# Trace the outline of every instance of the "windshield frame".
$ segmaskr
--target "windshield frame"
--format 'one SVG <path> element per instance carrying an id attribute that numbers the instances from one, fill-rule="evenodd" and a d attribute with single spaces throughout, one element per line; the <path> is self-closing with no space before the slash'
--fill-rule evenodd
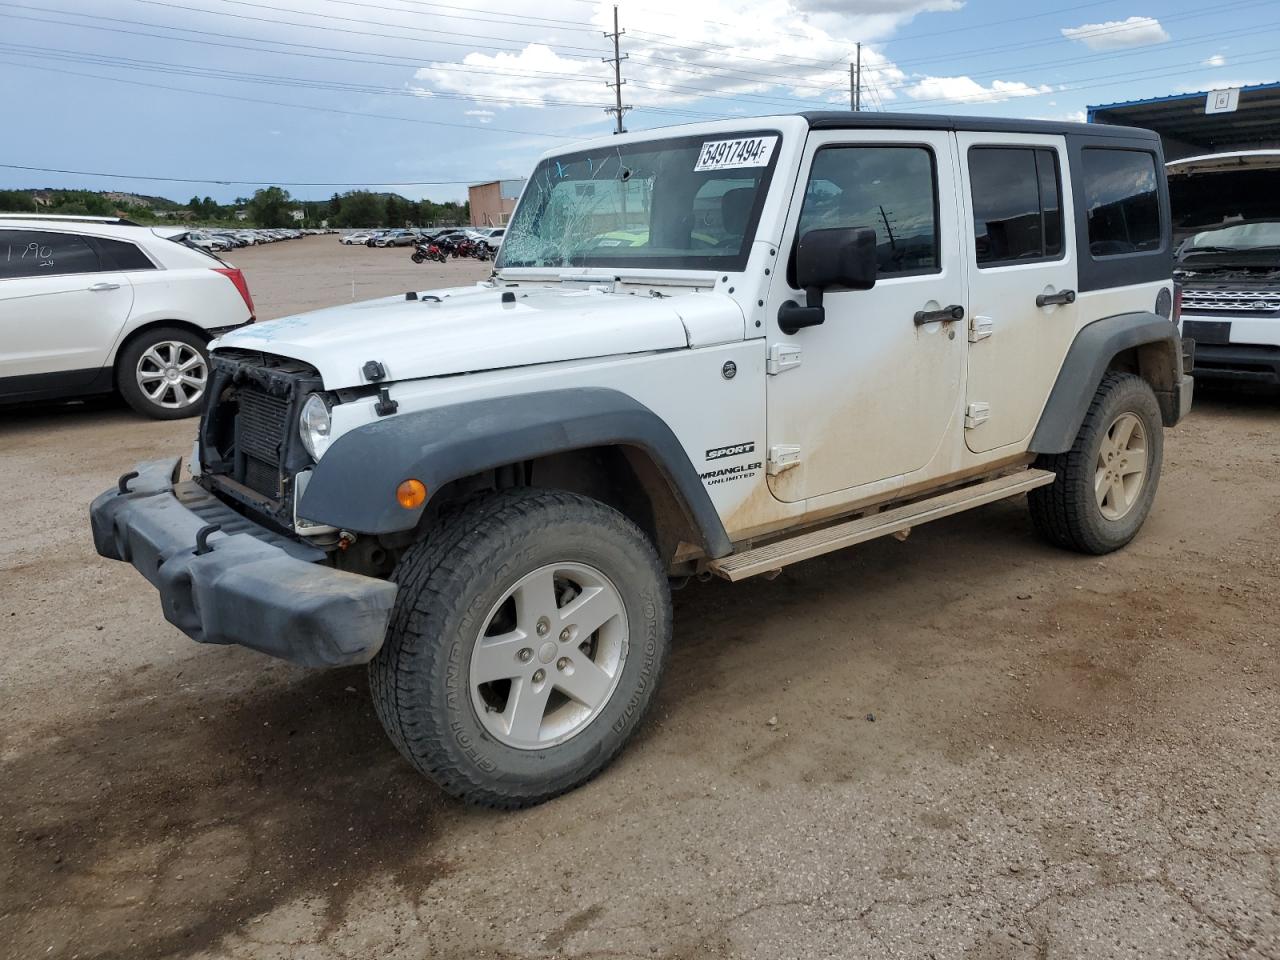
<path id="1" fill-rule="evenodd" d="M 544 156 L 534 169 L 516 207 L 504 228 L 503 242 L 494 266 L 495 272 L 517 271 L 539 273 L 589 270 L 634 273 L 638 271 L 719 272 L 739 272 L 746 268 L 786 139 L 783 130 L 771 126 L 717 131 L 635 140 L 612 146 L 605 144 Z M 635 153 L 682 149 L 710 142 L 746 139 L 753 137 L 777 137 L 769 161 L 764 167 L 739 249 L 734 255 L 683 255 L 628 258 L 616 255 L 605 257 L 580 256 L 570 264 L 508 264 L 510 242 L 524 206 L 533 201 L 537 178 L 556 163 L 567 164 L 600 157 L 602 150 Z M 550 192 L 537 191 L 539 196 L 550 197 Z"/>

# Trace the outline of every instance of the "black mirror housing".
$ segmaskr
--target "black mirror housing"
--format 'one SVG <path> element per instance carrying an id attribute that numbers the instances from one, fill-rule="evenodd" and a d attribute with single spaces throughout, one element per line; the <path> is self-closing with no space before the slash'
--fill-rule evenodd
<path id="1" fill-rule="evenodd" d="M 796 285 L 806 291 L 806 306 L 801 307 L 793 301 L 788 301 L 779 308 L 778 324 L 783 333 L 792 335 L 800 328 L 822 324 L 825 320 L 822 291 L 831 288 L 854 290 L 870 290 L 876 283 L 878 268 L 876 231 L 868 227 L 814 229 L 807 232 L 800 238 L 796 251 Z"/>
<path id="2" fill-rule="evenodd" d="M 868 227 L 814 229 L 807 231 L 799 240 L 796 255 L 797 286 L 807 291 L 813 289 L 823 290 L 836 287 L 852 290 L 865 290 L 874 287 L 877 277 L 877 242 L 875 229 Z"/>

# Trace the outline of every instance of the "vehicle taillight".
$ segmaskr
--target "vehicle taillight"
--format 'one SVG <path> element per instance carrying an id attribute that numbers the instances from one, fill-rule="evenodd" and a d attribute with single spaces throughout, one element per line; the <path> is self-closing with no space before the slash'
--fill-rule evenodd
<path id="1" fill-rule="evenodd" d="M 240 269 L 231 267 L 212 268 L 216 272 L 229 278 L 240 294 L 250 314 L 251 322 L 255 317 L 256 310 L 246 279 Z"/>
<path id="2" fill-rule="evenodd" d="M 1171 320 L 1176 325 L 1180 324 L 1180 319 L 1183 297 L 1183 289 L 1180 283 L 1174 282 L 1174 288 Z"/>

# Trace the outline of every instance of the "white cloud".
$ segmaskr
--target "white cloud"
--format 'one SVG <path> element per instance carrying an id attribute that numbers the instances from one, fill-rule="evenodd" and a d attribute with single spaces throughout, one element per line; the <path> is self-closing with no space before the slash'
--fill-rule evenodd
<path id="1" fill-rule="evenodd" d="M 473 109 L 464 111 L 464 115 L 478 118 L 480 123 L 490 123 L 495 115 L 494 111 L 485 109 Z"/>
<path id="2" fill-rule="evenodd" d="M 996 80 L 986 87 L 967 76 L 949 77 L 925 77 L 907 88 L 906 93 L 916 100 L 930 100 L 953 101 L 963 103 L 993 103 L 1020 97 L 1034 96 L 1053 92 L 1053 88 L 1047 85 L 1033 86 L 1022 82 Z"/>
<path id="3" fill-rule="evenodd" d="M 1152 17 L 1133 16 L 1121 21 L 1109 21 L 1061 29 L 1061 34 L 1068 39 L 1082 42 L 1092 50 L 1108 50 L 1150 45 L 1168 41 L 1170 37 L 1158 20 Z"/>
<path id="4" fill-rule="evenodd" d="M 1220 54 L 1215 54 L 1202 61 L 1202 65 L 1210 67 L 1220 67 L 1226 64 L 1226 58 Z"/>

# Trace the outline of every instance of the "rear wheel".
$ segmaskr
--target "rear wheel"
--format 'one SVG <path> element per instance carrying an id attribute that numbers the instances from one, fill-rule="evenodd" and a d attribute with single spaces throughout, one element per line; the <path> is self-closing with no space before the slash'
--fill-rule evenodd
<path id="1" fill-rule="evenodd" d="M 414 252 L 411 256 L 411 260 L 416 264 L 420 264 L 424 262 L 425 258 L 424 255 L 418 252 Z"/>
<path id="2" fill-rule="evenodd" d="M 205 341 L 195 333 L 181 328 L 165 327 L 146 331 L 124 347 L 117 361 L 117 385 L 120 393 L 135 411 L 156 419 L 179 419 L 199 414 L 209 379 L 209 362 Z"/>
<path id="3" fill-rule="evenodd" d="M 1163 446 L 1163 424 L 1158 404 L 1149 383 L 1132 374 L 1113 372 L 1104 376 L 1070 452 L 1041 458 L 1039 465 L 1058 474 L 1053 484 L 1033 490 L 1028 496 L 1033 523 L 1043 537 L 1058 546 L 1092 554 L 1104 554 L 1120 548 L 1134 538 L 1150 511 L 1161 474 Z"/>
<path id="4" fill-rule="evenodd" d="M 376 710 L 393 742 L 413 765 L 464 801 L 511 809 L 541 802 L 584 783 L 605 767 L 637 729 L 651 700 L 665 660 L 671 633 L 670 599 L 665 573 L 649 540 L 630 520 L 599 502 L 564 492 L 524 490 L 485 496 L 441 522 L 427 539 L 406 552 L 393 576 L 401 588 L 385 644 L 369 668 Z"/>

